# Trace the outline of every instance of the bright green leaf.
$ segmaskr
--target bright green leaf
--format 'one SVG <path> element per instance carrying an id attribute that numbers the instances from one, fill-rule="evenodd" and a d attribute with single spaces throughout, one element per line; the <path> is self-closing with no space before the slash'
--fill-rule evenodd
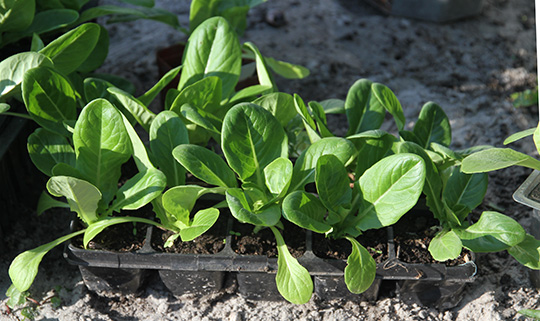
<path id="1" fill-rule="evenodd" d="M 166 183 L 166 177 L 162 172 L 154 168 L 149 168 L 148 170 L 139 173 L 132 177 L 123 185 L 120 188 L 116 194 L 116 197 L 111 206 L 111 211 L 115 211 L 120 212 L 120 210 L 135 210 L 140 208 L 151 202 L 155 198 L 165 189 Z"/>
<path id="2" fill-rule="evenodd" d="M 367 250 L 355 239 L 351 237 L 346 238 L 352 243 L 352 251 L 347 260 L 347 265 L 344 271 L 344 277 L 346 285 L 350 292 L 358 294 L 366 291 L 374 281 L 376 272 L 376 263 Z"/>
<path id="3" fill-rule="evenodd" d="M 191 241 L 197 237 L 201 235 L 211 228 L 219 218 L 219 210 L 215 208 L 206 208 L 208 209 L 201 210 L 196 213 L 189 227 L 180 230 L 180 235 L 183 242 Z"/>
<path id="4" fill-rule="evenodd" d="M 436 235 L 431 241 L 428 249 L 433 258 L 438 261 L 444 262 L 444 261 L 456 259 L 461 253 L 462 247 L 462 243 L 460 239 L 456 233 L 450 230 L 443 230 Z"/>
<path id="5" fill-rule="evenodd" d="M 361 190 L 365 201 L 359 212 L 357 228 L 363 230 L 382 227 L 391 225 L 395 223 L 408 211 L 416 204 L 424 186 L 425 176 L 426 170 L 424 161 L 419 156 L 412 154 L 398 154 L 384 158 L 369 169 L 360 177 L 359 184 Z"/>
<path id="6" fill-rule="evenodd" d="M 226 191 L 226 200 L 232 215 L 239 221 L 243 223 L 247 223 L 260 226 L 273 226 L 277 224 L 281 217 L 281 208 L 276 204 L 271 205 L 259 211 L 254 212 L 253 205 L 247 197 L 245 192 L 237 188 L 231 188 Z M 257 199 L 252 201 L 258 201 Z"/>
<path id="7" fill-rule="evenodd" d="M 75 127 L 73 138 L 74 146 L 77 160 L 76 167 L 90 183 L 94 184 L 101 192 L 103 196 L 103 205 L 108 204 L 112 199 L 116 191 L 121 172 L 121 165 L 127 161 L 131 156 L 133 150 L 130 138 L 123 123 L 122 116 L 108 101 L 101 99 L 96 99 L 83 108 Z"/>
<path id="8" fill-rule="evenodd" d="M 15 93 L 23 80 L 24 76 L 28 70 L 39 67 L 53 67 L 53 63 L 49 58 L 42 54 L 34 52 L 25 52 L 11 56 L 0 62 L 0 97 L 6 96 L 11 93 Z"/>
<path id="9" fill-rule="evenodd" d="M 508 249 L 508 253 L 514 257 L 517 261 L 528 268 L 536 270 L 540 270 L 540 241 L 535 239 L 532 235 L 527 235 L 523 241 L 516 245 Z"/>
<path id="10" fill-rule="evenodd" d="M 287 247 L 280 233 L 275 227 L 270 227 L 276 238 L 278 253 L 278 270 L 276 276 L 276 283 L 279 293 L 287 300 L 295 304 L 303 304 L 308 302 L 312 296 L 313 288 L 313 282 L 309 273 L 289 252 Z"/>
<path id="11" fill-rule="evenodd" d="M 293 169 L 293 165 L 291 161 L 286 158 L 281 157 L 276 159 L 265 167 L 263 171 L 264 173 L 266 186 L 269 190 L 275 196 L 279 197 L 283 197 L 289 188 L 292 176 Z"/>
<path id="12" fill-rule="evenodd" d="M 491 148 L 477 152 L 463 159 L 461 169 L 465 173 L 469 174 L 487 172 L 501 169 L 512 166 L 521 166 L 530 168 L 540 170 L 540 161 L 537 160 L 526 154 L 518 152 L 508 148 Z"/>
<path id="13" fill-rule="evenodd" d="M 14 285 L 19 291 L 23 292 L 29 289 L 35 278 L 38 272 L 38 268 L 41 261 L 45 254 L 46 254 L 53 248 L 72 238 L 85 232 L 85 230 L 81 230 L 59 238 L 49 243 L 40 246 L 34 249 L 26 251 L 18 255 L 12 262 L 9 268 L 9 275 Z"/>
<path id="14" fill-rule="evenodd" d="M 88 182 L 77 178 L 65 176 L 52 176 L 47 183 L 47 189 L 51 195 L 58 197 L 65 196 L 71 209 L 71 210 L 77 213 L 83 222 L 88 225 L 98 220 L 99 216 L 97 212 L 98 204 L 102 197 L 101 193 L 95 186 Z"/>

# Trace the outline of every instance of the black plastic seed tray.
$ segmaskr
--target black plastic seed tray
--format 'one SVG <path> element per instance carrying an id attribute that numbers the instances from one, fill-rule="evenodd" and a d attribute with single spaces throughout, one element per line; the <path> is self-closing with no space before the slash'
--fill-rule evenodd
<path id="1" fill-rule="evenodd" d="M 157 270 L 163 282 L 174 295 L 192 294 L 203 295 L 221 290 L 227 275 L 236 277 L 239 294 L 248 299 L 257 300 L 282 300 L 275 284 L 275 276 L 277 269 L 277 259 L 259 255 L 241 255 L 234 252 L 231 247 L 232 237 L 228 236 L 223 250 L 216 254 L 177 254 L 156 252 L 147 241 L 142 249 L 134 253 L 118 253 L 81 249 L 69 244 L 65 249 L 65 257 L 69 262 L 80 266 L 83 278 L 89 289 L 137 293 L 144 283 L 144 278 L 149 270 Z M 459 266 L 448 267 L 443 264 L 411 264 L 402 262 L 397 259 L 392 238 L 388 243 L 389 259 L 377 266 L 376 279 L 371 288 L 360 295 L 351 294 L 345 286 L 343 275 L 347 260 L 323 259 L 313 254 L 311 232 L 306 233 L 306 252 L 297 260 L 308 269 L 314 280 L 314 292 L 322 299 L 377 300 L 381 282 L 391 282 L 395 286 L 397 293 L 407 300 L 429 305 L 450 308 L 456 305 L 461 298 L 460 294 L 466 283 L 472 281 L 476 273 L 476 264 L 472 261 Z M 149 228 L 147 238 L 151 239 L 153 228 Z M 128 274 L 134 274 L 134 280 L 129 280 Z M 104 273 L 97 273 L 101 267 Z M 88 271 L 93 272 L 90 279 Z M 389 235 L 393 234 L 390 228 Z"/>

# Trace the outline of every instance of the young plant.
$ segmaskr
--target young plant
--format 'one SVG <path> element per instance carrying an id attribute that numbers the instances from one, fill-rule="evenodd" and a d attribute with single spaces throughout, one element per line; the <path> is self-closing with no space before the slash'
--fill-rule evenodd
<path id="1" fill-rule="evenodd" d="M 251 101 L 263 94 L 275 91 L 276 89 L 263 58 L 253 44 L 247 43 L 245 47 L 256 52 L 256 61 L 258 73 L 259 84 L 234 92 L 241 76 L 242 50 L 236 34 L 227 21 L 222 17 L 214 17 L 206 20 L 195 29 L 189 38 L 184 53 L 182 65 L 164 76 L 169 81 L 173 79 L 181 68 L 180 80 L 177 89 L 168 90 L 165 106 L 165 110 L 171 110 L 181 117 L 188 129 L 189 142 L 205 146 L 211 138 L 220 142 L 220 134 L 224 116 L 231 107 L 238 103 Z M 109 92 L 120 101 L 124 109 L 147 131 L 154 116 L 146 107 L 155 96 L 159 90 L 152 90 L 152 95 L 143 95 L 137 99 L 119 90 L 113 90 Z"/>
<path id="2" fill-rule="evenodd" d="M 241 103 L 231 108 L 224 118 L 221 134 L 221 144 L 226 162 L 217 153 L 196 145 L 183 145 L 176 147 L 173 153 L 178 162 L 197 178 L 208 184 L 222 189 L 225 194 L 228 206 L 233 216 L 240 222 L 254 225 L 255 229 L 270 228 L 276 238 L 278 250 L 278 270 L 276 276 L 277 288 L 284 298 L 291 302 L 299 304 L 307 302 L 310 298 L 313 290 L 313 283 L 307 270 L 299 264 L 297 260 L 291 256 L 280 232 L 281 203 L 287 192 L 293 178 L 293 164 L 288 158 L 288 138 L 282 126 L 268 110 L 251 103 Z M 239 187 L 238 180 L 242 183 Z"/>
<path id="3" fill-rule="evenodd" d="M 209 18 L 217 16 L 222 16 L 228 21 L 239 36 L 242 36 L 247 26 L 247 14 L 250 9 L 258 5 L 267 1 L 268 0 L 243 0 L 239 1 L 233 0 L 221 0 L 209 2 L 202 0 L 192 0 L 190 9 L 189 26 L 190 31 L 192 32 L 202 23 Z"/>
<path id="4" fill-rule="evenodd" d="M 83 229 L 61 237 L 56 240 L 18 255 L 12 263 L 9 269 L 10 278 L 18 291 L 23 292 L 29 288 L 36 276 L 39 264 L 44 255 L 54 247 L 76 236 L 83 234 L 83 244 L 85 248 L 93 238 L 107 227 L 117 224 L 129 222 L 136 222 L 159 225 L 151 220 L 137 217 L 113 216 L 115 212 L 139 209 L 157 197 L 165 187 L 166 179 L 162 172 L 156 169 L 149 160 L 144 146 L 127 120 L 106 100 L 96 99 L 84 107 L 73 129 L 73 135 L 69 138 L 39 127 L 28 139 L 28 147 L 31 158 L 37 168 L 51 177 L 47 183 L 47 189 L 51 195 L 66 198 L 68 207 L 77 214 L 83 225 Z M 139 172 L 119 187 L 120 168 L 130 157 L 134 158 Z M 48 196 L 42 202 L 49 203 L 49 207 L 58 206 L 59 202 Z"/>
<path id="5" fill-rule="evenodd" d="M 295 172 L 302 177 L 300 186 L 314 180 L 317 191 L 317 196 L 299 189 L 291 193 L 283 200 L 283 216 L 299 226 L 317 233 L 323 233 L 328 237 L 334 239 L 347 239 L 352 244 L 352 251 L 348 258 L 344 274 L 345 282 L 351 293 L 361 293 L 367 290 L 375 279 L 376 267 L 375 262 L 365 247 L 355 239 L 363 232 L 370 229 L 377 229 L 394 224 L 415 205 L 422 191 L 425 178 L 425 166 L 422 158 L 412 154 L 401 154 L 389 156 L 379 161 L 363 173 L 361 177 L 355 181 L 353 189 L 344 162 L 333 153 L 325 151 L 335 146 L 336 140 L 342 140 L 342 145 L 348 142 L 341 138 L 323 138 L 309 147 L 303 155 L 308 161 L 302 159 L 302 163 L 309 164 L 309 170 L 300 170 L 303 166 L 295 167 Z"/>
<path id="6" fill-rule="evenodd" d="M 488 148 L 471 154 L 462 161 L 462 171 L 466 173 L 483 173 L 513 166 L 520 166 L 540 170 L 540 161 L 528 155 L 509 148 Z M 520 263 L 532 269 L 540 269 L 540 241 L 525 232 L 521 226 L 513 220 L 514 232 L 516 236 L 514 242 L 506 242 L 498 238 L 494 241 L 492 237 L 487 240 L 484 237 L 478 240 L 475 245 L 480 246 L 485 245 L 487 250 L 493 251 L 497 250 L 499 251 L 506 250 Z M 506 139 L 504 144 L 509 144 L 515 141 L 528 136 L 533 135 L 533 139 L 537 149 L 540 150 L 540 122 L 538 127 L 520 132 L 513 135 Z M 508 216 L 504 218 L 511 220 Z"/>
<path id="7" fill-rule="evenodd" d="M 0 5 L 0 15 L 2 19 L 0 23 L 0 48 L 23 39 L 31 39 L 33 48 L 43 43 L 39 36 L 61 30 L 71 29 L 80 24 L 104 16 L 109 16 L 108 22 L 129 21 L 139 19 L 149 19 L 159 21 L 170 25 L 177 29 L 181 29 L 176 15 L 163 9 L 154 8 L 154 0 L 135 1 L 127 0 L 120 1 L 134 5 L 130 8 L 114 5 L 95 6 L 90 8 L 84 7 L 90 0 L 56 1 L 14 0 Z M 31 48 L 22 48 L 23 52 Z"/>

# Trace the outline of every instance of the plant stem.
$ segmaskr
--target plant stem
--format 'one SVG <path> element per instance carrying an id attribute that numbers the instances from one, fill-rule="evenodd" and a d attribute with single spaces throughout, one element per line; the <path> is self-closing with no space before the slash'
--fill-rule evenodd
<path id="1" fill-rule="evenodd" d="M 12 112 L 4 112 L 0 114 L 0 115 L 11 116 L 22 118 L 26 119 L 33 120 L 29 115 L 25 114 L 18 113 Z"/>

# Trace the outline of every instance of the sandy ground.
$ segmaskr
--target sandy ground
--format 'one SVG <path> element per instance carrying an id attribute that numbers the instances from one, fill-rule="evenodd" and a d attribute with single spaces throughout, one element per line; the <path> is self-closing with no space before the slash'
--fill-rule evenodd
<path id="1" fill-rule="evenodd" d="M 402 104 L 410 127 L 425 102 L 434 101 L 442 106 L 450 118 L 453 126 L 453 148 L 463 148 L 480 144 L 502 145 L 503 139 L 514 132 L 536 126 L 538 119 L 538 108 L 515 109 L 508 98 L 511 93 L 534 87 L 536 80 L 534 2 L 530 0 L 485 0 L 482 14 L 473 18 L 445 24 L 436 24 L 383 15 L 360 0 L 271 0 L 251 11 L 248 29 L 243 40 L 254 42 L 265 55 L 308 66 L 312 74 L 305 80 L 278 80 L 281 91 L 299 94 L 305 101 L 338 98 L 344 99 L 350 85 L 360 78 L 367 78 L 387 85 L 394 91 Z M 462 301 L 457 307 L 444 311 L 431 307 L 408 303 L 393 295 L 371 302 L 320 301 L 314 298 L 307 304 L 298 306 L 284 302 L 247 301 L 231 290 L 206 298 L 174 298 L 158 283 L 151 283 L 141 295 L 136 297 L 102 298 L 88 291 L 82 282 L 78 270 L 64 261 L 59 248 L 45 258 L 31 293 L 37 301 L 47 301 L 36 309 L 36 320 L 291 320 L 525 320 L 516 311 L 525 308 L 540 308 L 540 292 L 531 285 L 528 271 L 505 253 L 481 255 L 478 259 L 479 271 L 476 281 L 467 285 Z M 119 74 L 133 81 L 140 94 L 156 81 L 155 50 L 185 39 L 184 35 L 158 23 L 150 22 L 137 22 L 108 26 L 111 37 L 111 53 L 101 71 Z M 7 274 L 8 264 L 17 253 L 51 240 L 67 231 L 69 216 L 64 213 L 52 213 L 39 217 L 21 210 L 21 220 L 5 233 L 7 250 L 0 256 L 0 320 L 16 319 L 6 310 L 4 293 L 9 285 Z M 484 209 L 497 207 L 527 226 L 530 222 L 531 210 L 512 201 L 511 195 L 531 171 L 515 168 L 492 173 Z M 155 4 L 177 13 L 183 25 L 187 25 L 189 1 L 160 0 Z M 272 27 L 265 20 L 267 14 L 283 13 L 287 23 L 280 27 Z M 536 155 L 531 139 L 513 144 L 514 148 Z M 54 294 L 62 300 L 58 308 L 45 299 Z M 341 124 L 337 121 L 333 125 L 337 130 Z"/>

